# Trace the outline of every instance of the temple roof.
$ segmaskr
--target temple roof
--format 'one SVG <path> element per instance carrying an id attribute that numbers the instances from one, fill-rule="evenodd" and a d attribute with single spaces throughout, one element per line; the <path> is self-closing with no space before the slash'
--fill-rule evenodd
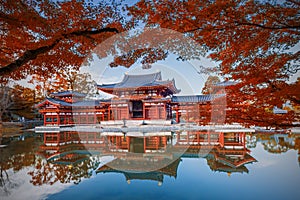
<path id="1" fill-rule="evenodd" d="M 64 101 L 62 100 L 51 98 L 47 97 L 46 99 L 36 105 L 36 107 L 40 107 L 44 105 L 45 103 L 49 103 L 57 106 L 72 106 L 72 104 Z"/>
<path id="2" fill-rule="evenodd" d="M 89 100 L 87 101 L 79 101 L 72 104 L 73 108 L 74 106 L 76 107 L 80 107 L 84 106 L 88 107 L 92 106 L 90 107 L 98 106 L 100 105 L 100 101 L 98 100 Z"/>
<path id="3" fill-rule="evenodd" d="M 101 101 L 97 100 L 80 101 L 72 103 L 66 102 L 62 100 L 51 98 L 47 97 L 47 98 L 38 104 L 37 103 L 36 107 L 40 107 L 44 105 L 44 104 L 48 102 L 49 103 L 58 106 L 77 107 L 90 107 L 99 106 Z"/>
<path id="4" fill-rule="evenodd" d="M 182 159 L 170 160 L 164 162 L 166 163 L 162 163 L 161 161 L 153 163 L 154 162 L 149 162 L 148 163 L 147 158 L 143 158 L 143 162 L 142 163 L 140 159 L 134 163 L 134 160 L 128 160 L 128 156 L 127 159 L 123 160 L 119 159 L 116 159 L 112 161 L 107 164 L 102 166 L 96 170 L 96 174 L 97 173 L 103 172 L 101 173 L 113 172 L 126 174 L 126 178 L 131 179 L 151 179 L 153 178 L 149 178 L 154 174 L 156 175 L 158 174 L 172 176 L 176 178 L 177 176 L 177 172 L 179 164 L 181 160 Z M 155 164 L 155 163 L 158 165 L 152 165 L 151 167 L 151 164 Z M 130 162 L 129 164 L 127 163 Z M 136 174 L 138 175 L 133 175 Z"/>
<path id="5" fill-rule="evenodd" d="M 192 103 L 205 102 L 212 101 L 214 98 L 219 97 L 221 96 L 219 95 L 187 95 L 183 96 L 173 96 L 172 98 L 172 102 L 177 103 L 188 103 L 186 102 Z"/>
<path id="6" fill-rule="evenodd" d="M 242 159 L 238 160 L 230 158 L 230 156 L 226 156 L 221 154 L 217 154 L 216 152 L 215 157 L 216 161 L 222 164 L 233 168 L 237 168 L 250 163 L 257 162 L 257 160 L 250 155 L 249 154 L 245 154 L 245 155 Z"/>
<path id="7" fill-rule="evenodd" d="M 158 86 L 169 86 L 173 87 L 168 89 L 172 90 L 175 93 L 177 93 L 181 90 L 178 90 L 175 86 L 175 82 L 173 78 L 173 80 L 169 80 L 163 81 L 162 79 L 161 72 L 156 72 L 156 73 L 140 75 L 130 75 L 125 73 L 123 80 L 121 82 L 112 84 L 102 84 L 96 85 L 99 87 L 97 88 L 108 89 L 114 89 L 133 88 L 143 87 Z"/>
<path id="8" fill-rule="evenodd" d="M 129 172 L 125 171 L 117 170 L 105 165 L 106 166 L 101 167 L 96 173 L 119 173 L 124 175 L 127 181 L 128 180 L 150 180 L 159 181 L 163 182 L 163 178 L 164 174 L 163 173 L 159 171 L 143 172 Z"/>
<path id="9" fill-rule="evenodd" d="M 54 93 L 51 93 L 52 96 L 59 97 L 71 96 L 78 97 L 84 97 L 87 95 L 79 92 L 67 90 L 67 91 L 58 92 Z"/>

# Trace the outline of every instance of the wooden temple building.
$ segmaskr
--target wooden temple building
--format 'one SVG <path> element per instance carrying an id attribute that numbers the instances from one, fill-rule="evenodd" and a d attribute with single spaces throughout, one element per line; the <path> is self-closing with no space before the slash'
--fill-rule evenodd
<path id="1" fill-rule="evenodd" d="M 43 101 L 36 105 L 44 119 L 44 125 L 57 125 L 80 124 L 95 124 L 102 121 L 115 120 L 176 120 L 176 122 L 184 121 L 191 122 L 195 122 L 199 124 L 205 124 L 209 122 L 211 118 L 211 101 L 221 96 L 219 95 L 195 95 L 177 96 L 180 90 L 176 88 L 174 80 L 163 80 L 160 72 L 141 75 L 133 75 L 125 74 L 122 81 L 114 84 L 105 84 L 97 85 L 98 90 L 111 96 L 111 98 L 95 100 L 86 100 L 86 95 L 78 92 L 68 91 L 53 93 Z"/>
<path id="2" fill-rule="evenodd" d="M 98 85 L 98 89 L 99 89 L 110 94 L 114 94 L 116 97 L 111 100 L 110 104 L 109 109 L 113 111 L 114 119 L 142 119 L 140 120 L 149 119 L 171 119 L 171 97 L 180 91 L 176 88 L 174 79 L 170 80 L 162 81 L 161 71 L 156 73 L 143 75 L 132 75 L 126 74 L 121 82 L 113 84 L 106 84 Z"/>

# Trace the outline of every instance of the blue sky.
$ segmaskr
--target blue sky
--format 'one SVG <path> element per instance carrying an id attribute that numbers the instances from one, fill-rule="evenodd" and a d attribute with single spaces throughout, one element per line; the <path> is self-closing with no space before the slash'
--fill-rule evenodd
<path id="1" fill-rule="evenodd" d="M 92 78 L 99 84 L 106 83 L 113 83 L 121 81 L 124 75 L 127 71 L 130 74 L 147 74 L 159 71 L 162 71 L 162 80 L 172 80 L 174 77 L 175 81 L 176 87 L 181 90 L 180 95 L 191 94 L 200 94 L 208 75 L 198 73 L 200 64 L 201 65 L 208 68 L 216 66 L 216 63 L 208 59 L 203 57 L 198 60 L 184 61 L 180 61 L 176 60 L 176 55 L 171 55 L 165 60 L 154 63 L 150 69 L 142 69 L 142 65 L 140 63 L 136 63 L 129 68 L 121 67 L 113 68 L 109 67 L 109 63 L 112 61 L 112 57 L 108 57 L 100 60 L 95 56 L 93 61 L 90 66 L 84 66 L 81 68 L 82 72 L 86 72 L 91 74 Z"/>

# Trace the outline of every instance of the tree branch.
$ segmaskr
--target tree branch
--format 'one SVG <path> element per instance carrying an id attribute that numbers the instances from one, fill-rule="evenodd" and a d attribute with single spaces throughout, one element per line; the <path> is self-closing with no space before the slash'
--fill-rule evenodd
<path id="1" fill-rule="evenodd" d="M 258 27 L 264 29 L 276 30 L 287 29 L 296 29 L 296 30 L 300 29 L 300 24 L 298 25 L 292 26 L 288 25 L 276 26 L 266 26 L 259 24 L 247 22 L 243 22 L 235 21 L 234 24 L 234 26 L 232 25 L 224 25 L 224 28 L 214 27 L 207 29 L 204 27 L 197 27 L 193 29 L 185 31 L 185 33 L 198 31 L 201 30 L 215 30 L 222 31 L 226 29 L 227 28 L 233 28 L 231 27 L 238 26 L 253 26 Z"/>
<path id="2" fill-rule="evenodd" d="M 13 62 L 5 66 L 1 67 L 0 68 L 0 76 L 6 75 L 7 74 L 13 72 L 28 62 L 37 58 L 37 56 L 41 55 L 49 51 L 55 47 L 60 41 L 64 39 L 69 38 L 76 36 L 84 36 L 90 38 L 89 36 L 107 32 L 115 33 L 119 33 L 119 32 L 116 28 L 112 28 L 109 27 L 96 30 L 88 30 L 76 31 L 65 34 L 64 34 L 53 42 L 51 44 L 34 49 L 25 51 L 23 55 Z"/>
<path id="3" fill-rule="evenodd" d="M 259 24 L 247 22 L 243 22 L 235 21 L 235 24 L 238 26 L 253 26 L 258 27 L 264 29 L 278 30 L 283 29 L 300 29 L 300 24 L 298 25 L 292 26 L 288 25 L 284 26 L 276 26 L 270 27 L 272 26 L 266 26 Z"/>
<path id="4" fill-rule="evenodd" d="M 296 5 L 300 6 L 300 2 L 298 2 L 294 0 L 288 0 L 288 2 L 290 2 Z"/>

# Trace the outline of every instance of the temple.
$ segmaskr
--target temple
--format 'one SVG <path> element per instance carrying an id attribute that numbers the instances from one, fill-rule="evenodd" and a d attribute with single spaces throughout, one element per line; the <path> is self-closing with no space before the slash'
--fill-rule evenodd
<path id="1" fill-rule="evenodd" d="M 175 80 L 163 80 L 160 72 L 141 75 L 130 75 L 125 73 L 122 81 L 112 84 L 97 84 L 98 93 L 105 94 L 106 98 L 102 98 L 97 100 L 89 100 L 86 95 L 78 92 L 68 91 L 53 93 L 43 101 L 36 105 L 43 117 L 45 126 L 50 125 L 90 124 L 96 124 L 102 121 L 117 120 L 174 120 L 178 122 L 182 121 L 187 122 L 195 122 L 199 124 L 207 124 L 211 119 L 211 102 L 216 99 L 222 97 L 222 94 L 216 93 L 216 95 L 196 95 L 176 96 L 180 91 L 175 84 Z"/>
<path id="2" fill-rule="evenodd" d="M 126 74 L 121 82 L 113 84 L 104 84 L 96 86 L 101 90 L 110 94 L 114 94 L 116 97 L 111 100 L 109 109 L 113 111 L 113 119 L 171 119 L 171 98 L 167 98 L 172 96 L 180 91 L 176 88 L 174 79 L 170 80 L 162 81 L 161 71 L 156 73 L 143 75 L 132 75 Z"/>
<path id="3" fill-rule="evenodd" d="M 100 101 L 96 100 L 84 100 L 85 95 L 77 92 L 69 91 L 65 91 L 63 92 L 53 93 L 43 101 L 38 104 L 37 107 L 39 111 L 43 116 L 44 121 L 44 125 L 55 125 L 78 124 L 94 124 L 98 121 L 104 120 L 104 116 L 105 108 L 102 106 Z"/>

